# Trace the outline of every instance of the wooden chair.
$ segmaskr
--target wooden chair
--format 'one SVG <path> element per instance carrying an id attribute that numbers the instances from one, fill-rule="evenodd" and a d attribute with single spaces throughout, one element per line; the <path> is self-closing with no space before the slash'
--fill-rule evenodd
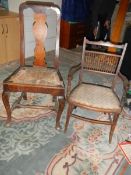
<path id="1" fill-rule="evenodd" d="M 122 96 L 120 100 L 115 90 L 117 77 L 120 75 L 124 86 L 123 92 L 123 96 L 125 91 L 126 91 L 128 87 L 128 83 L 119 72 L 122 61 L 126 50 L 127 44 L 117 45 L 109 42 L 95 41 L 90 41 L 85 38 L 84 39 L 81 64 L 72 67 L 69 72 L 68 76 L 67 95 L 68 106 L 65 127 L 65 132 L 66 132 L 69 122 L 71 116 L 88 122 L 100 124 L 111 125 L 109 136 L 109 143 L 111 143 L 112 138 L 113 134 L 117 121 L 122 109 Z M 93 118 L 94 117 L 90 118 L 86 116 L 82 116 L 73 112 L 73 109 L 77 107 L 94 111 L 109 114 L 109 120 L 106 121 Z M 100 73 L 102 75 L 106 75 L 105 78 L 111 76 L 112 78 L 111 83 L 109 87 L 102 84 L 92 82 L 91 83 L 86 79 L 86 75 L 90 73 L 94 76 Z M 74 75 L 79 69 L 79 81 L 76 86 L 72 88 L 72 80 Z"/>
<path id="2" fill-rule="evenodd" d="M 15 71 L 7 78 L 3 82 L 3 92 L 2 97 L 3 101 L 7 114 L 7 123 L 11 122 L 11 114 L 13 110 L 18 107 L 23 107 L 20 103 L 22 98 L 26 100 L 28 96 L 27 97 L 27 93 L 35 93 L 50 94 L 55 102 L 55 106 L 38 106 L 38 108 L 42 107 L 45 108 L 49 108 L 57 111 L 56 124 L 56 128 L 60 128 L 60 120 L 62 112 L 64 108 L 65 100 L 64 93 L 65 95 L 64 88 L 64 84 L 61 75 L 59 71 L 59 43 L 60 21 L 60 11 L 58 6 L 53 3 L 43 2 L 28 1 L 21 4 L 19 8 L 20 26 L 20 67 Z M 27 36 L 25 32 L 26 29 L 25 24 L 27 23 L 26 16 L 26 9 L 27 11 L 27 17 L 29 17 L 30 13 L 33 14 L 31 28 L 32 28 L 28 34 L 35 38 L 33 39 L 34 43 L 34 60 L 33 65 L 26 65 L 27 59 L 25 59 L 25 52 L 26 48 L 25 41 Z M 48 46 L 52 46 L 52 42 L 54 42 L 54 49 L 53 66 L 48 66 L 46 58 L 46 40 Z M 11 107 L 9 97 L 10 92 L 16 93 L 17 92 L 21 92 L 19 97 Z M 51 32 L 54 29 L 55 35 L 55 40 L 49 42 L 53 36 Z M 47 30 L 50 31 L 50 37 L 46 37 L 48 36 Z M 54 16 L 55 23 L 50 16 Z M 53 24 L 57 24 L 53 26 L 53 29 L 49 27 Z M 32 107 L 37 107 L 35 106 L 29 106 Z"/>

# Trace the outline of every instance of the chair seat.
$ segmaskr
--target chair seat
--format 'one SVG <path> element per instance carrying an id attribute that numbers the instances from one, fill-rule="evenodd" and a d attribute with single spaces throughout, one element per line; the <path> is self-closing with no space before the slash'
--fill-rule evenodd
<path id="1" fill-rule="evenodd" d="M 60 79 L 56 70 L 50 68 L 36 67 L 24 67 L 22 68 L 12 76 L 11 77 L 11 78 L 7 80 L 11 82 L 11 83 L 26 84 L 36 85 L 55 86 L 63 86 L 63 82 Z"/>
<path id="2" fill-rule="evenodd" d="M 120 103 L 118 99 L 114 93 L 113 93 L 112 89 L 105 87 L 95 85 L 87 84 L 82 84 L 77 87 L 77 88 L 73 90 L 69 98 L 69 103 L 77 104 L 77 106 L 81 106 L 85 107 L 107 110 L 111 110 L 113 112 L 120 112 L 121 110 Z"/>

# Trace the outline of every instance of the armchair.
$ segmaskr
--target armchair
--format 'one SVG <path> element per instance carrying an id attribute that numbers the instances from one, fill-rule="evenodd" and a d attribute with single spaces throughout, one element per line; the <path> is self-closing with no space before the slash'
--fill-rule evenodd
<path id="1" fill-rule="evenodd" d="M 68 75 L 67 96 L 68 107 L 67 112 L 65 127 L 65 132 L 67 130 L 70 118 L 71 117 L 90 122 L 92 123 L 109 125 L 111 126 L 109 136 L 109 143 L 111 143 L 112 137 L 120 114 L 122 110 L 123 104 L 123 95 L 125 95 L 126 91 L 128 87 L 128 82 L 124 80 L 123 87 L 123 94 L 121 100 L 115 90 L 116 83 L 118 77 L 122 78 L 123 83 L 123 77 L 119 72 L 122 61 L 126 50 L 127 44 L 123 44 L 119 45 L 108 42 L 98 41 L 90 41 L 84 37 L 82 56 L 81 63 L 71 68 Z M 73 113 L 73 109 L 78 107 L 82 109 L 105 113 L 109 116 L 108 120 L 92 118 Z M 86 79 L 86 75 L 90 72 L 92 72 L 94 76 L 98 74 L 107 78 L 107 76 L 112 76 L 111 83 L 110 81 L 110 86 L 106 86 L 99 82 L 90 82 Z M 79 69 L 79 75 L 78 73 L 79 79 L 78 84 L 72 88 L 72 80 L 74 75 Z"/>

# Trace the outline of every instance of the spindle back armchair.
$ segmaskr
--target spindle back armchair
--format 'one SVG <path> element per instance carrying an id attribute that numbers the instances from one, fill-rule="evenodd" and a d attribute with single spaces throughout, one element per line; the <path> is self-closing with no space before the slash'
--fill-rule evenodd
<path id="1" fill-rule="evenodd" d="M 111 127 L 109 135 L 109 143 L 111 143 L 112 138 L 120 113 L 121 113 L 123 104 L 122 103 L 123 96 L 126 92 L 128 83 L 123 83 L 123 92 L 123 93 L 119 100 L 119 96 L 116 92 L 115 88 L 117 85 L 117 79 L 120 74 L 120 69 L 123 58 L 126 50 L 127 44 L 123 44 L 119 45 L 108 42 L 98 41 L 90 41 L 84 37 L 82 56 L 81 62 L 78 66 L 73 66 L 69 71 L 68 77 L 67 94 L 68 107 L 67 112 L 65 128 L 65 132 L 66 132 L 69 122 L 71 116 L 79 119 L 93 123 L 101 124 L 110 125 Z M 108 120 L 92 118 L 78 114 L 73 114 L 73 109 L 77 107 L 83 109 L 89 110 L 106 114 L 109 116 Z M 106 77 L 111 76 L 110 86 L 102 84 L 101 82 L 89 82 L 86 76 L 91 72 L 94 76 L 99 74 Z M 72 82 L 75 72 L 79 70 L 79 80 L 75 87 L 72 88 Z M 122 81 L 123 82 L 123 78 Z"/>

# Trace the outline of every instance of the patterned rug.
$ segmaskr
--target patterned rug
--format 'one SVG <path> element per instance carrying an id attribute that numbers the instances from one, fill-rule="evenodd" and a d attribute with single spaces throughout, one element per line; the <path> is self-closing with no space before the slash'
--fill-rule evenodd
<path id="1" fill-rule="evenodd" d="M 127 136 L 128 138 L 129 128 L 131 127 L 131 123 L 130 119 L 125 118 L 121 116 L 119 119 L 117 127 L 111 144 L 108 143 L 109 128 L 102 125 L 92 125 L 88 123 L 82 122 L 75 120 L 73 124 L 73 129 L 74 131 L 71 137 L 71 143 L 63 148 L 59 153 L 54 156 L 49 164 L 45 173 L 45 175 L 99 175 L 109 175 L 120 174 L 117 172 L 121 172 L 123 171 L 125 167 L 124 165 L 128 166 L 128 164 L 125 160 L 121 151 L 118 146 L 118 142 L 119 142 L 123 141 Z M 123 175 L 126 172 L 124 171 Z M 121 168 L 122 170 L 119 169 Z"/>
<path id="2" fill-rule="evenodd" d="M 17 109 L 13 110 L 12 115 L 12 122 L 14 122 L 29 121 L 34 120 L 39 118 L 43 117 L 48 116 L 53 112 L 50 110 L 41 109 L 37 109 L 33 108 L 34 109 L 28 108 L 15 108 Z M 33 94 L 29 93 L 27 97 L 29 99 L 27 100 L 23 100 L 22 99 L 21 104 L 23 103 L 23 104 L 27 103 L 29 105 L 33 104 L 34 106 L 36 102 L 42 105 L 46 105 L 47 103 L 51 105 L 52 103 L 52 97 L 49 95 Z M 0 113 L 1 119 L 6 120 L 7 118 L 7 116 L 4 106 L 2 102 L 2 97 L 0 92 L 0 110 L 1 108 Z M 12 93 L 10 98 L 11 104 L 12 104 L 17 97 L 18 96 L 21 94 L 17 93 L 17 95 Z"/>
<path id="3" fill-rule="evenodd" d="M 131 118 L 123 115 L 119 118 L 117 127 L 114 134 L 113 139 L 111 144 L 108 143 L 108 138 L 109 128 L 102 125 L 95 125 L 78 121 L 72 118 L 66 135 L 63 130 L 57 131 L 54 127 L 56 114 L 53 112 L 39 109 L 23 109 L 23 108 L 14 110 L 13 114 L 12 123 L 9 127 L 5 126 L 6 114 L 1 98 L 1 93 L 0 94 L 0 175 L 88 175 L 122 175 L 122 173 L 127 175 L 126 172 L 128 165 L 122 153 L 118 147 L 118 142 L 125 140 L 130 132 L 131 124 Z M 61 65 L 60 69 L 66 85 L 67 74 L 69 69 L 73 64 L 75 59 L 75 64 L 79 62 L 80 54 L 65 49 L 61 49 L 60 52 Z M 17 61 L 10 64 L 0 67 L 0 93 L 2 90 L 2 82 L 18 65 Z M 28 103 L 52 103 L 52 98 L 51 96 L 28 94 Z M 64 127 L 66 112 L 66 106 L 62 116 L 61 125 Z M 95 81 L 101 81 L 106 84 L 108 83 L 103 77 L 102 80 L 99 74 Z M 98 117 L 106 117 L 101 114 L 97 114 L 88 112 L 88 115 Z M 13 102 L 16 95 L 12 94 L 11 97 L 11 102 Z M 83 113 L 78 108 L 73 112 Z M 92 82 L 93 78 L 89 74 L 89 78 Z M 47 56 L 52 57 L 52 52 Z M 27 61 L 31 62 L 31 58 Z M 75 78 L 74 84 L 77 80 Z"/>

